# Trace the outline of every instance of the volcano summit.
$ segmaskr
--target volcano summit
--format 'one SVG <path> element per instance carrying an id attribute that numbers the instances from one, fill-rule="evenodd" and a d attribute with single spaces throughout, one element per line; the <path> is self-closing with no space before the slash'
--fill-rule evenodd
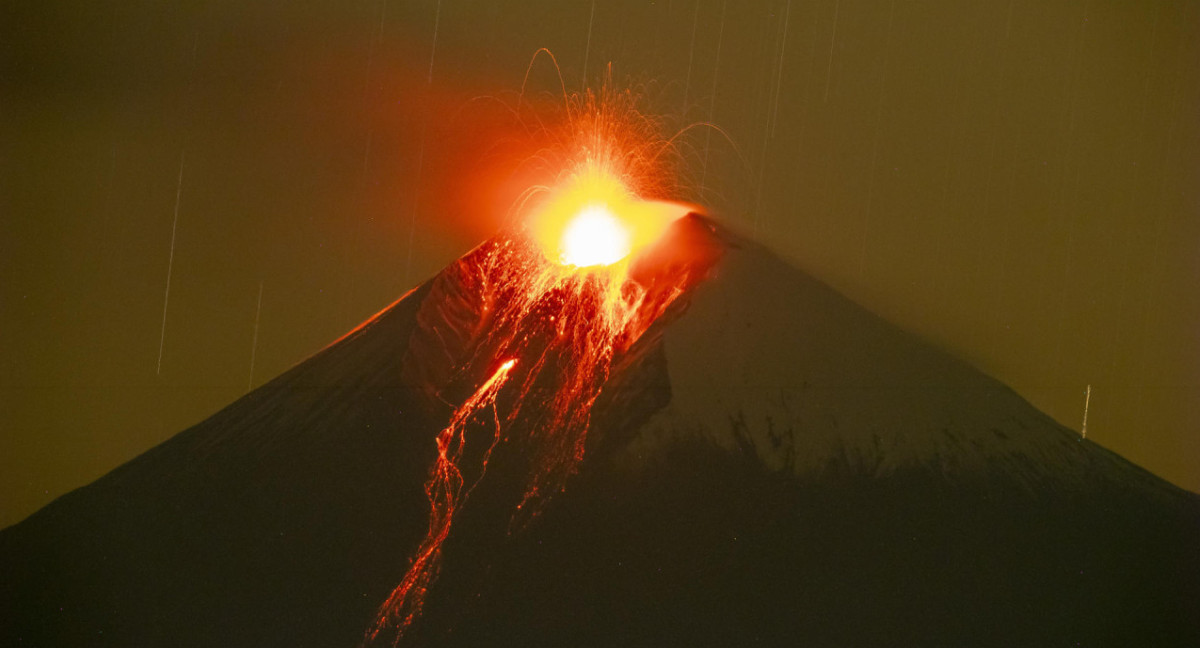
<path id="1" fill-rule="evenodd" d="M 697 215 L 674 221 L 664 245 L 628 267 L 638 298 L 605 338 L 612 344 L 592 365 L 558 348 L 597 350 L 595 337 L 575 327 L 602 323 L 604 304 L 562 283 L 533 300 L 491 283 L 504 238 L 487 242 L 327 348 L 211 417 L 0 533 L 0 644 L 8 646 L 354 646 L 376 642 L 429 646 L 796 645 L 829 646 L 938 645 L 1200 645 L 1200 500 L 1055 423 L 1003 385 L 869 313 L 761 247 Z M 457 483 L 455 510 L 416 614 L 401 634 L 369 632 L 436 527 L 438 489 Z M 523 298 L 533 306 L 518 319 L 500 315 Z M 571 388 L 584 396 L 560 410 L 555 399 Z M 467 403 L 481 404 L 455 426 Z"/>

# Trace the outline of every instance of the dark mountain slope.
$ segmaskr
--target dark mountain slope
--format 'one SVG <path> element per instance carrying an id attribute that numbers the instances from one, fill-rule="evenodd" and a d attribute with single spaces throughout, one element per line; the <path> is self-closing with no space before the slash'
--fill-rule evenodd
<path id="1" fill-rule="evenodd" d="M 663 357 L 671 401 L 636 431 L 606 429 L 598 438 L 623 438 L 610 453 L 600 440 L 579 480 L 505 562 L 492 557 L 463 569 L 471 574 L 501 563 L 471 610 L 460 611 L 466 593 L 481 589 L 476 580 L 456 591 L 443 580 L 445 596 L 429 611 L 428 628 L 455 628 L 448 636 L 470 646 L 496 636 L 542 645 L 989 645 L 1200 646 L 1200 505 L 1198 499 L 1060 426 L 1003 385 L 879 319 L 754 244 L 727 234 L 729 245 L 715 277 L 695 289 L 688 312 L 663 330 Z"/>
<path id="2" fill-rule="evenodd" d="M 414 637 L 416 644 L 591 645 L 996 645 L 1189 646 L 1200 642 L 1199 498 L 1175 487 L 1052 421 L 1003 385 L 876 317 L 752 243 L 725 232 L 727 248 L 715 275 L 695 290 L 686 313 L 661 329 L 661 360 L 643 363 L 641 391 L 670 391 L 669 402 L 642 425 L 600 423 L 583 470 L 568 491 L 527 534 L 486 550 L 462 540 Z"/>
<path id="3" fill-rule="evenodd" d="M 4 645 L 296 645 L 353 645 L 405 563 L 405 553 L 420 537 L 426 505 L 421 491 L 439 422 L 430 420 L 415 388 L 401 380 L 403 353 L 426 287 L 413 292 L 335 344 L 219 412 L 90 485 L 62 497 L 23 522 L 0 533 Z"/>
<path id="4" fill-rule="evenodd" d="M 1198 645 L 1200 506 L 1195 495 L 1181 491 L 1054 423 L 1001 384 L 885 323 L 750 242 L 716 231 L 726 250 L 714 273 L 619 358 L 598 403 L 581 470 L 530 526 L 512 536 L 494 531 L 511 513 L 499 492 L 520 477 L 506 468 L 504 447 L 455 526 L 423 615 L 404 638 L 414 645 Z M 428 520 L 422 484 L 434 454 L 433 439 L 451 413 L 438 392 L 483 320 L 467 257 L 345 338 L 207 420 L 0 534 L 0 643 L 7 645 L 353 646 L 360 640 L 378 605 L 399 580 Z M 714 228 L 692 217 L 678 227 L 712 238 Z"/>

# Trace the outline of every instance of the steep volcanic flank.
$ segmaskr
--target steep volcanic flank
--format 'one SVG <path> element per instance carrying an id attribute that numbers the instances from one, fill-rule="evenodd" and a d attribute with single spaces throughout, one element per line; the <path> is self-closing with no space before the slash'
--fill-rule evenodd
<path id="1" fill-rule="evenodd" d="M 567 490 L 544 497 L 536 516 L 514 525 L 513 507 L 528 493 L 531 457 L 520 433 L 545 423 L 517 401 L 550 402 L 563 386 L 546 377 L 498 394 L 494 411 L 532 413 L 514 418 L 441 548 L 440 569 L 402 643 L 414 645 L 1200 645 L 1199 500 L 1057 425 L 1004 386 L 878 319 L 759 247 L 694 216 L 677 222 L 663 251 L 689 249 L 687 257 L 657 257 L 631 271 L 661 307 L 616 352 L 591 411 L 582 462 L 562 475 Z M 0 645 L 358 646 L 431 528 L 425 489 L 440 430 L 507 356 L 494 346 L 496 293 L 479 284 L 487 243 L 336 343 L 208 419 L 0 534 Z M 469 434 L 466 460 L 477 462 L 487 429 Z M 529 343 L 510 370 L 521 377 Z M 496 356 L 469 371 L 469 358 Z"/>

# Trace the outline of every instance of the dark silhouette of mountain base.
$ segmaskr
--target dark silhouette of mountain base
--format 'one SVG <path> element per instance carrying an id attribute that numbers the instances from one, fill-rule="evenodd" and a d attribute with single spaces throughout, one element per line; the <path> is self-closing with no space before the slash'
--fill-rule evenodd
<path id="1" fill-rule="evenodd" d="M 422 615 L 403 637 L 405 644 L 442 646 L 785 645 L 833 646 L 1200 645 L 1200 500 L 1056 424 L 1004 386 L 875 317 L 763 249 L 694 216 L 676 226 L 725 249 L 714 271 L 618 360 L 596 407 L 585 459 L 568 484 L 530 525 L 512 534 L 496 532 L 511 515 L 499 493 L 517 478 L 498 458 L 456 523 Z M 194 427 L 0 533 L 0 644 L 7 646 L 357 646 L 426 530 L 428 507 L 422 487 L 451 407 L 431 395 L 429 375 L 448 373 L 456 343 L 434 348 L 428 331 L 469 332 L 475 323 L 470 288 L 456 277 L 469 255 L 329 347 Z"/>

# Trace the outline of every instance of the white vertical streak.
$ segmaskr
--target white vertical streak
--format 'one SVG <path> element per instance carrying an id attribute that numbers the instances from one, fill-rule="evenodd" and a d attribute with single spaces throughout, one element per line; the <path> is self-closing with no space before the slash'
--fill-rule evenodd
<path id="1" fill-rule="evenodd" d="M 435 21 L 433 31 L 431 53 L 429 67 L 427 78 L 427 84 L 432 84 L 432 77 L 433 73 L 440 18 L 441 0 L 438 0 L 435 10 Z"/>
<path id="2" fill-rule="evenodd" d="M 775 88 L 775 97 L 772 118 L 770 124 L 770 133 L 773 138 L 778 121 L 777 117 L 779 101 L 781 90 L 782 71 L 783 71 L 790 14 L 790 8 L 791 0 L 788 0 L 785 10 L 785 16 L 782 40 L 780 51 L 780 57 Z"/>
<path id="3" fill-rule="evenodd" d="M 835 5 L 834 20 L 829 55 L 827 65 L 827 75 L 823 98 L 823 103 L 827 103 L 829 91 L 832 71 L 832 64 L 834 56 L 834 49 L 836 41 L 840 0 L 836 0 Z"/>
<path id="4" fill-rule="evenodd" d="M 254 330 L 252 345 L 252 351 L 250 363 L 248 386 L 248 392 L 253 388 L 253 379 L 258 335 L 259 331 L 259 325 L 261 310 L 261 306 L 263 290 L 263 282 L 260 281 L 256 311 Z"/>
<path id="5" fill-rule="evenodd" d="M 364 104 L 369 104 L 371 99 L 373 68 L 373 63 L 377 46 L 382 42 L 386 18 L 387 0 L 383 0 L 381 4 L 380 19 L 377 32 L 370 45 L 366 70 L 363 100 Z M 364 183 L 366 183 L 373 132 L 369 120 L 367 131 L 364 153 L 363 171 Z M 283 84 L 281 78 L 279 86 Z"/>
<path id="6" fill-rule="evenodd" d="M 694 13 L 692 34 L 689 49 L 689 61 L 685 81 L 684 93 L 683 112 L 687 112 L 688 95 L 690 87 L 690 79 L 692 71 L 694 56 L 695 39 L 698 25 L 698 16 L 701 2 L 697 0 Z"/>
<path id="7" fill-rule="evenodd" d="M 587 87 L 587 68 L 590 52 L 590 43 L 592 35 L 595 7 L 595 0 L 592 0 L 587 35 L 585 49 L 585 56 L 583 62 L 582 74 L 581 91 L 586 91 Z"/>
<path id="8" fill-rule="evenodd" d="M 773 133 L 773 116 L 778 106 L 778 79 L 773 89 L 769 80 L 767 88 L 767 111 L 762 138 L 762 147 L 756 172 L 758 173 L 755 203 L 753 214 L 753 234 L 757 239 L 760 229 L 762 206 L 762 198 L 766 176 L 766 157 L 771 137 Z M 786 15 L 781 38 L 782 42 L 779 54 L 779 61 L 778 66 L 781 70 L 783 63 L 783 47 L 786 41 Z M 774 108 L 772 108 L 772 96 L 774 96 Z M 790 10 L 790 0 L 788 6 Z"/>
<path id="9" fill-rule="evenodd" d="M 877 103 L 877 111 L 868 183 L 867 202 L 863 222 L 863 230 L 859 261 L 858 274 L 860 278 L 864 275 L 870 228 L 870 220 L 873 204 L 875 174 L 881 127 L 883 103 L 886 92 L 886 80 L 888 69 L 890 47 L 894 14 L 894 0 L 890 4 L 887 32 L 883 54 L 884 59 Z"/>
<path id="10" fill-rule="evenodd" d="M 708 118 L 709 127 L 706 131 L 705 153 L 703 162 L 700 186 L 703 189 L 707 174 L 707 163 L 708 165 L 713 120 L 715 109 L 715 100 L 719 79 L 720 58 L 723 40 L 727 2 L 723 1 L 717 48 L 715 58 L 713 78 L 712 93 L 710 100 L 710 108 Z"/>
<path id="11" fill-rule="evenodd" d="M 181 197 L 182 179 L 184 167 L 186 150 L 184 149 L 181 153 L 180 166 L 177 181 L 177 190 L 175 203 L 166 285 L 164 299 L 164 304 L 160 337 L 160 344 L 156 369 L 156 375 L 161 375 L 161 365 L 165 336 L 165 329 L 173 264 L 173 258 L 175 246 L 177 226 Z"/>
<path id="12" fill-rule="evenodd" d="M 410 222 L 408 248 L 404 276 L 404 280 L 407 285 L 411 279 L 411 269 L 415 236 L 415 231 L 419 208 L 421 177 L 423 169 L 423 158 L 429 118 L 427 113 L 422 121 L 422 128 L 419 143 L 416 174 L 416 180 L 413 190 L 413 206 Z M 435 61 L 438 32 L 440 21 L 441 0 L 437 0 L 429 66 L 427 78 L 427 87 L 431 87 Z"/>
<path id="13" fill-rule="evenodd" d="M 1087 426 L 1088 410 L 1090 402 L 1090 397 L 1091 387 L 1089 383 L 1086 388 L 1085 401 L 1085 409 L 1084 409 L 1081 433 L 1082 438 L 1086 438 Z"/>

